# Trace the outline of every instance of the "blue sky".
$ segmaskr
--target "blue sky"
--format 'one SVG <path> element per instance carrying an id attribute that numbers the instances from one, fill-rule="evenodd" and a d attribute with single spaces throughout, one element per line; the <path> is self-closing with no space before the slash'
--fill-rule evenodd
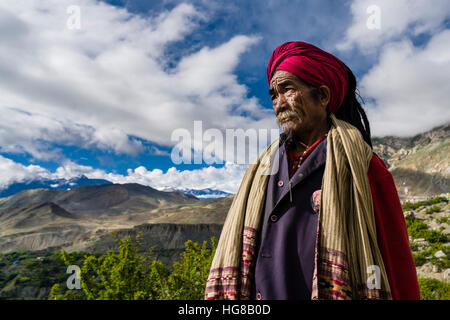
<path id="1" fill-rule="evenodd" d="M 409 136 L 425 131 L 450 120 L 449 102 L 446 96 L 450 89 L 450 11 L 447 1 L 435 0 L 432 7 L 425 0 L 281 1 L 169 1 L 126 1 L 62 0 L 28 1 L 5 0 L 0 3 L 0 168 L 0 189 L 14 182 L 42 178 L 69 178 L 82 174 L 92 178 L 104 178 L 116 183 L 136 182 L 159 188 L 215 188 L 235 193 L 246 167 L 222 155 L 222 164 L 175 164 L 169 156 L 176 142 L 170 136 L 178 129 L 186 129 L 193 134 L 193 121 L 202 121 L 203 129 L 240 129 L 247 130 L 276 129 L 265 76 L 266 64 L 274 48 L 285 41 L 300 40 L 310 42 L 336 55 L 356 73 L 374 136 L 392 135 Z M 376 28 L 367 25 L 374 13 L 369 6 L 374 6 L 380 23 Z M 79 20 L 74 15 L 73 6 L 79 9 Z M 73 22 L 80 21 L 79 28 Z"/>

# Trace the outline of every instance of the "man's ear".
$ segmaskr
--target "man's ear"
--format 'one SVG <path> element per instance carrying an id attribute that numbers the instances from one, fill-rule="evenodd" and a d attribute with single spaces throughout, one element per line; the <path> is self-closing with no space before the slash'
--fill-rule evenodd
<path id="1" fill-rule="evenodd" d="M 330 101 L 330 90 L 328 86 L 324 85 L 323 85 L 318 88 L 319 90 L 319 100 L 322 107 L 327 107 Z"/>

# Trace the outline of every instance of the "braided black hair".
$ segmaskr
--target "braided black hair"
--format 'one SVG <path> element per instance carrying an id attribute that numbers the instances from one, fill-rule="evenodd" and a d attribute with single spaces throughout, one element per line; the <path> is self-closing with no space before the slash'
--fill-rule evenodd
<path id="1" fill-rule="evenodd" d="M 369 122 L 366 114 L 358 99 L 359 97 L 363 101 L 356 87 L 357 83 L 356 79 L 351 69 L 345 66 L 347 70 L 348 76 L 348 88 L 342 104 L 341 106 L 335 114 L 336 118 L 343 120 L 351 124 L 357 128 L 361 133 L 363 138 L 370 147 L 372 147 L 371 135 Z"/>
<path id="2" fill-rule="evenodd" d="M 361 133 L 363 138 L 368 145 L 372 148 L 372 143 L 371 138 L 370 127 L 368 119 L 366 114 L 358 99 L 363 100 L 359 94 L 357 87 L 357 82 L 355 77 L 352 71 L 344 64 L 347 70 L 348 76 L 348 88 L 345 96 L 341 106 L 335 114 L 336 118 L 343 120 L 351 124 L 357 128 Z M 319 88 L 311 86 L 311 93 L 313 97 L 316 101 L 319 101 Z M 331 121 L 332 120 L 328 119 L 330 127 L 331 125 Z"/>

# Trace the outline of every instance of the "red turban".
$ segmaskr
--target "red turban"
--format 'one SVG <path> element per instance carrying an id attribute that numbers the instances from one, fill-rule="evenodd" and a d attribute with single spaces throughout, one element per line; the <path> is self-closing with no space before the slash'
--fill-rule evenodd
<path id="1" fill-rule="evenodd" d="M 332 113 L 336 112 L 341 105 L 347 91 L 348 83 L 348 75 L 345 65 L 337 58 L 333 55 L 311 44 L 305 42 L 298 41 L 294 42 L 287 42 L 277 47 L 274 51 L 269 61 L 267 69 L 267 77 L 269 84 L 275 70 L 282 70 L 290 72 L 309 84 L 316 87 L 323 85 L 328 86 L 331 92 L 328 110 Z"/>

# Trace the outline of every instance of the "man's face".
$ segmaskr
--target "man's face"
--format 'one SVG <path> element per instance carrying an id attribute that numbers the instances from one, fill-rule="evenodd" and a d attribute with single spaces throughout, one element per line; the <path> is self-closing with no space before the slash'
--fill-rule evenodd
<path id="1" fill-rule="evenodd" d="M 285 133 L 289 130 L 293 130 L 300 135 L 313 131 L 318 127 L 322 126 L 327 116 L 326 107 L 322 106 L 311 94 L 311 90 L 309 86 L 292 73 L 281 70 L 277 70 L 271 80 L 269 93 L 272 99 L 274 112 L 277 118 L 277 123 Z"/>

